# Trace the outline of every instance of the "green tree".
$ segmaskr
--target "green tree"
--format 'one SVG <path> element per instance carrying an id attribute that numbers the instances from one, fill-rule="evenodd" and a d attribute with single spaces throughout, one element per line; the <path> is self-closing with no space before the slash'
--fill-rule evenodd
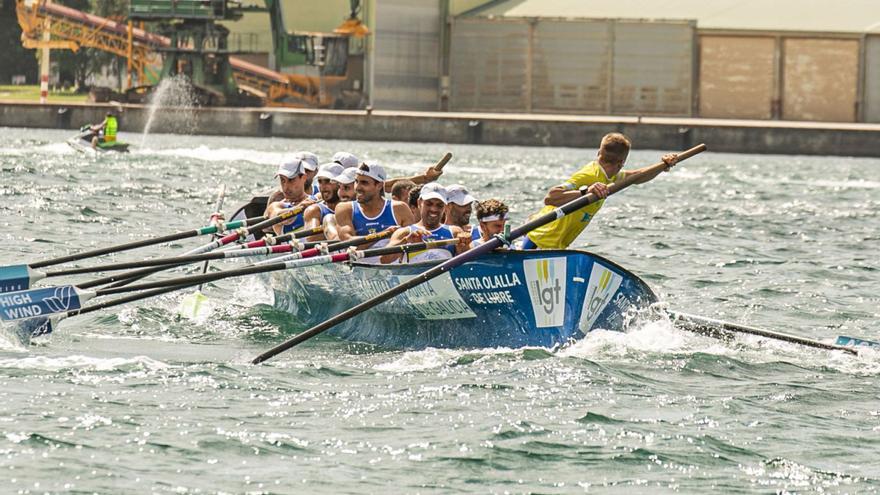
<path id="1" fill-rule="evenodd" d="M 17 21 L 15 9 L 15 0 L 2 0 L 2 6 L 0 6 L 0 84 L 9 84 L 13 75 L 25 75 L 27 84 L 34 84 L 38 82 L 38 66 L 35 51 L 25 49 L 21 44 L 21 29 Z"/>

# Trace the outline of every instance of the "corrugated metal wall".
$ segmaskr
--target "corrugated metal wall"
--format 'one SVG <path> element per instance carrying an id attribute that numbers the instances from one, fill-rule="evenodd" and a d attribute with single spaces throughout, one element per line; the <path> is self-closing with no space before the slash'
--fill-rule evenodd
<path id="1" fill-rule="evenodd" d="M 725 36 L 700 36 L 699 115 L 703 117 L 721 118 L 768 119 L 773 117 L 773 102 L 775 91 L 775 77 L 774 73 L 776 41 L 773 37 Z"/>
<path id="2" fill-rule="evenodd" d="M 457 110 L 527 111 L 527 73 L 529 25 L 524 21 L 500 21 L 488 22 L 468 19 L 454 22 L 452 29 L 450 55 L 450 109 Z"/>
<path id="3" fill-rule="evenodd" d="M 611 48 L 611 24 L 607 22 L 577 22 L 549 20 L 541 22 L 534 26 L 532 49 L 532 110 L 540 112 L 555 112 L 578 111 L 590 113 L 605 113 L 610 112 L 608 94 L 611 65 L 608 55 Z"/>
<path id="4" fill-rule="evenodd" d="M 859 40 L 834 39 L 785 38 L 783 45 L 784 60 L 783 65 L 783 93 L 782 118 L 788 120 L 852 122 L 857 118 L 857 97 L 859 66 Z"/>
<path id="5" fill-rule="evenodd" d="M 686 23 L 632 22 L 614 22 L 614 40 L 612 113 L 618 114 L 691 115 L 695 25 Z"/>
<path id="6" fill-rule="evenodd" d="M 589 113 L 610 113 L 664 115 L 691 115 L 692 100 L 694 24 L 678 22 L 622 22 L 611 20 L 503 20 L 474 18 L 456 19 L 452 26 L 450 58 L 451 110 L 466 110 Z"/>
<path id="7" fill-rule="evenodd" d="M 438 110 L 441 53 L 440 42 L 441 13 L 439 0 L 377 0 L 375 8 L 375 26 L 371 26 L 373 31 L 372 102 L 376 109 Z"/>
<path id="8" fill-rule="evenodd" d="M 866 122 L 872 122 L 876 123 L 880 122 L 880 36 L 870 36 L 866 38 L 865 56 L 864 103 L 865 107 L 864 118 Z"/>

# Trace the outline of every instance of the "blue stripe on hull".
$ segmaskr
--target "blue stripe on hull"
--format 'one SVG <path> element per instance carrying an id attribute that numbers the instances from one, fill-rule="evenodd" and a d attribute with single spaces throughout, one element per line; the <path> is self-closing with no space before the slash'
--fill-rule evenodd
<path id="1" fill-rule="evenodd" d="M 605 259 L 583 251 L 495 252 L 474 262 L 467 263 L 396 298 L 368 311 L 329 331 L 333 335 L 348 340 L 404 349 L 441 348 L 470 348 L 539 346 L 550 347 L 583 337 L 586 332 L 598 328 L 623 331 L 626 311 L 644 307 L 658 300 L 643 280 Z M 291 313 L 305 326 L 313 326 L 433 266 L 429 263 L 408 265 L 328 265 L 275 273 L 271 277 L 277 307 Z"/>

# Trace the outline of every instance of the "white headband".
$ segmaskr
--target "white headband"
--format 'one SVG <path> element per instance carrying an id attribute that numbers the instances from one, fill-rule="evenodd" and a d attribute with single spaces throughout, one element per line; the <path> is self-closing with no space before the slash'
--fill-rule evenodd
<path id="1" fill-rule="evenodd" d="M 488 222 L 502 220 L 508 220 L 508 216 L 505 212 L 505 214 L 499 215 L 490 215 L 480 218 L 479 219 L 480 222 Z"/>

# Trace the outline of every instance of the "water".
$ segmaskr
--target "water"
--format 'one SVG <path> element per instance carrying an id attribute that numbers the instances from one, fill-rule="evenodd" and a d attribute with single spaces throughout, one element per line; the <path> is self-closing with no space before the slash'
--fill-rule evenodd
<path id="1" fill-rule="evenodd" d="M 880 490 L 880 356 L 869 351 L 858 357 L 753 339 L 724 342 L 681 332 L 662 322 L 645 323 L 627 335 L 601 332 L 561 350 L 515 349 L 392 351 L 320 337 L 256 368 L 247 361 L 301 328 L 271 307 L 267 289 L 253 278 L 206 286 L 216 311 L 203 323 L 175 319 L 178 295 L 71 319 L 50 339 L 24 349 L 9 336 L 0 335 L 0 478 L 5 492 L 192 493 L 405 493 L 502 492 L 580 493 L 730 492 L 871 493 Z M 580 242 L 642 276 L 675 309 L 825 340 L 844 334 L 880 340 L 877 254 L 880 241 L 880 160 L 706 153 L 647 185 L 634 187 L 611 199 Z M 270 186 L 274 163 L 286 152 L 309 148 L 324 158 L 341 149 L 385 162 L 393 175 L 417 173 L 448 150 L 455 154 L 443 181 L 468 183 L 478 197 L 495 196 L 511 204 L 516 225 L 540 205 L 544 191 L 593 154 L 590 150 L 151 135 L 148 148 L 125 155 L 84 156 L 66 148 L 63 132 L 6 128 L 0 139 L 0 212 L 3 224 L 0 263 L 32 261 L 112 242 L 122 242 L 206 224 L 220 181 L 228 185 L 225 210 Z M 191 240 L 114 257 L 124 261 L 155 253 L 179 254 L 201 241 Z M 629 167 L 656 161 L 661 152 L 635 150 Z"/>
<path id="2" fill-rule="evenodd" d="M 154 125 L 161 125 L 163 132 L 176 133 L 191 133 L 193 129 L 194 111 L 197 105 L 194 89 L 188 78 L 181 75 L 162 79 L 159 83 L 154 92 L 150 95 L 148 117 L 141 138 L 140 147 L 145 148 L 148 144 L 147 140 Z M 176 119 L 163 119 L 162 116 L 174 112 Z"/>

